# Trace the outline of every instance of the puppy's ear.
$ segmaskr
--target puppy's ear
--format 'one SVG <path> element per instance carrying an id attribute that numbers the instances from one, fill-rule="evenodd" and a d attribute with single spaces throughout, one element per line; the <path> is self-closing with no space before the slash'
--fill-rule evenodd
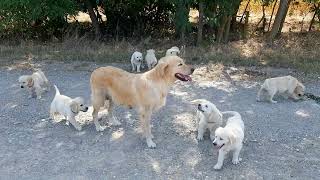
<path id="1" fill-rule="evenodd" d="M 29 77 L 27 80 L 28 83 L 27 84 L 28 87 L 32 87 L 34 83 L 34 81 L 32 77 Z"/>
<path id="2" fill-rule="evenodd" d="M 79 107 L 77 102 L 73 101 L 72 102 L 70 105 L 70 108 L 73 113 L 78 113 L 79 111 Z"/>
<path id="3" fill-rule="evenodd" d="M 191 104 L 200 104 L 204 101 L 201 99 L 196 99 L 192 101 L 191 100 Z"/>
<path id="4" fill-rule="evenodd" d="M 229 141 L 231 145 L 235 143 L 236 139 L 236 135 L 232 132 L 230 132 L 228 136 Z"/>

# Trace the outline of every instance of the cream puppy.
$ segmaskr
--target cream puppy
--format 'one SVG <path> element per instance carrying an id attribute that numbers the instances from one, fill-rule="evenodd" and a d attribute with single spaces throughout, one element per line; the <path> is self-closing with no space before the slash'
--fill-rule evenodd
<path id="1" fill-rule="evenodd" d="M 34 93 L 36 95 L 37 99 L 41 99 L 41 94 L 42 96 L 43 91 L 48 91 L 50 87 L 49 88 L 49 83 L 46 77 L 42 71 L 40 70 L 39 70 L 30 75 L 26 75 L 20 76 L 18 80 L 21 88 L 26 88 L 29 92 L 29 98 L 30 98 L 34 97 Z"/>
<path id="2" fill-rule="evenodd" d="M 155 50 L 151 49 L 150 49 L 146 51 L 148 52 L 147 53 L 145 57 L 145 60 L 147 64 L 149 70 L 153 68 L 157 63 L 157 59 L 155 55 Z"/>
<path id="3" fill-rule="evenodd" d="M 206 130 L 209 129 L 210 133 L 210 139 L 213 140 L 214 138 L 214 133 L 216 129 L 217 128 L 222 125 L 222 115 L 221 113 L 214 104 L 204 99 L 199 99 L 192 101 L 193 104 L 197 104 L 197 117 L 196 115 L 198 122 L 198 134 L 197 138 L 199 141 L 203 140 L 203 136 Z"/>
<path id="4" fill-rule="evenodd" d="M 221 127 L 217 128 L 215 132 L 215 138 L 213 142 L 213 145 L 219 148 L 218 162 L 217 163 L 214 167 L 215 170 L 221 169 L 224 159 L 225 156 L 228 152 L 233 151 L 233 155 L 232 162 L 234 164 L 238 164 L 241 160 L 241 158 L 239 158 L 239 154 L 242 148 L 242 145 L 244 137 L 244 124 L 239 113 L 234 111 L 226 111 L 221 113 L 224 115 L 227 114 L 232 114 L 233 116 L 228 118 L 225 128 Z"/>
<path id="5" fill-rule="evenodd" d="M 277 101 L 274 101 L 273 98 L 277 93 L 281 94 L 283 97 L 288 98 L 288 96 L 294 99 L 294 100 L 298 100 L 303 98 L 305 90 L 305 86 L 295 78 L 291 76 L 285 76 L 281 77 L 271 78 L 265 80 L 258 93 L 256 100 L 261 102 L 261 98 L 262 94 L 266 93 L 267 95 L 267 100 L 272 103 L 277 103 Z"/>
<path id="6" fill-rule="evenodd" d="M 174 46 L 172 47 L 166 51 L 166 56 L 178 56 L 180 53 L 180 51 L 178 47 L 176 46 Z"/>
<path id="7" fill-rule="evenodd" d="M 82 98 L 78 97 L 73 99 L 64 95 L 61 95 L 58 88 L 54 85 L 56 92 L 55 96 L 51 104 L 50 109 L 50 116 L 54 121 L 55 119 L 55 115 L 58 114 L 63 115 L 66 119 L 66 124 L 69 125 L 69 121 L 79 132 L 82 128 L 80 124 L 75 120 L 75 116 L 81 111 L 86 112 L 88 109 L 88 107 L 84 105 L 84 101 Z"/>
<path id="8" fill-rule="evenodd" d="M 135 69 L 137 72 L 140 72 L 140 68 L 143 62 L 143 56 L 141 52 L 136 51 L 132 54 L 131 59 L 132 70 L 134 73 Z"/>

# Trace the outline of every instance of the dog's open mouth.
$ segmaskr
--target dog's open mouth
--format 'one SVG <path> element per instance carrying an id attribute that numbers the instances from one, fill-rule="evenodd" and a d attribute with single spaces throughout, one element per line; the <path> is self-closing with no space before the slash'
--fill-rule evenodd
<path id="1" fill-rule="evenodd" d="M 220 145 L 222 146 L 218 146 L 218 149 L 221 149 L 225 144 Z"/>
<path id="2" fill-rule="evenodd" d="M 185 75 L 180 73 L 176 73 L 175 76 L 176 78 L 182 81 L 192 81 L 192 79 L 189 75 Z"/>

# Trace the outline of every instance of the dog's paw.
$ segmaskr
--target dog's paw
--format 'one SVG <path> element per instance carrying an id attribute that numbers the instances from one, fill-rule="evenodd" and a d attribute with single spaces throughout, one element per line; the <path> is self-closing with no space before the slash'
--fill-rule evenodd
<path id="1" fill-rule="evenodd" d="M 96 127 L 96 131 L 103 131 L 108 127 L 106 126 L 98 126 L 100 127 Z"/>
<path id="2" fill-rule="evenodd" d="M 197 139 L 198 141 L 202 141 L 203 140 L 203 136 L 199 136 L 198 134 Z"/>
<path id="3" fill-rule="evenodd" d="M 239 163 L 241 161 L 240 157 L 239 159 L 232 159 L 232 163 L 235 165 Z"/>
<path id="4" fill-rule="evenodd" d="M 216 170 L 220 170 L 222 166 L 223 165 L 217 164 L 214 166 L 215 171 Z"/>
<path id="5" fill-rule="evenodd" d="M 276 104 L 277 102 L 278 101 L 270 100 L 270 102 Z"/>
<path id="6" fill-rule="evenodd" d="M 261 99 L 257 97 L 256 100 L 257 102 L 261 102 Z"/>
<path id="7" fill-rule="evenodd" d="M 150 139 L 148 140 L 147 141 L 148 148 L 156 148 L 156 144 Z"/>

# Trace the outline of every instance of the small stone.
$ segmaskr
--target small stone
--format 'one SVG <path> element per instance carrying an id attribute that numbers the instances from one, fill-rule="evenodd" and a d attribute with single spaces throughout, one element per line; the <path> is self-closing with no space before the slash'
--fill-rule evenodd
<path id="1" fill-rule="evenodd" d="M 301 150 L 297 149 L 295 150 L 298 152 Z"/>

